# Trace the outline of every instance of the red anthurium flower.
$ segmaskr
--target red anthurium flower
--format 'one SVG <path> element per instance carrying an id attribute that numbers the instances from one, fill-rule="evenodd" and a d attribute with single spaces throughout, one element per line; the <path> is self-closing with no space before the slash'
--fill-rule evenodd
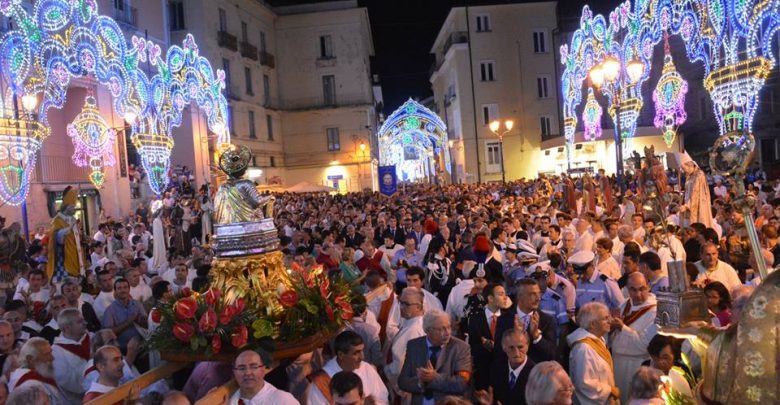
<path id="1" fill-rule="evenodd" d="M 160 311 L 157 309 L 155 308 L 151 310 L 151 320 L 156 323 L 159 324 L 161 321 L 162 315 Z"/>
<path id="2" fill-rule="evenodd" d="M 215 311 L 210 307 L 201 317 L 199 321 L 199 328 L 201 332 L 211 332 L 216 328 L 217 324 L 217 316 Z"/>
<path id="3" fill-rule="evenodd" d="M 325 311 L 328 318 L 328 319 L 332 321 L 335 320 L 335 317 L 333 309 L 330 304 L 326 303 L 325 306 Z"/>
<path id="4" fill-rule="evenodd" d="M 189 297 L 192 295 L 192 291 L 189 287 L 185 287 L 181 289 L 180 292 L 181 297 Z"/>
<path id="5" fill-rule="evenodd" d="M 209 306 L 214 306 L 219 300 L 221 296 L 221 291 L 215 288 L 210 288 L 203 296 L 206 302 Z"/>
<path id="6" fill-rule="evenodd" d="M 235 348 L 240 348 L 246 345 L 248 340 L 248 328 L 244 325 L 239 325 L 236 329 L 231 336 L 231 343 Z"/>
<path id="7" fill-rule="evenodd" d="M 185 342 L 189 342 L 195 332 L 195 329 L 193 325 L 188 323 L 175 323 L 173 327 L 173 331 L 174 337 L 180 341 Z"/>
<path id="8" fill-rule="evenodd" d="M 211 344 L 211 349 L 213 354 L 218 354 L 221 350 L 222 345 L 221 340 L 219 335 L 215 335 L 212 337 Z"/>
<path id="9" fill-rule="evenodd" d="M 246 304 L 246 302 L 244 298 L 238 298 L 233 304 L 232 314 L 235 316 L 243 312 L 245 308 Z"/>
<path id="10" fill-rule="evenodd" d="M 298 303 L 299 297 L 297 293 L 293 290 L 287 290 L 282 293 L 280 297 L 280 301 L 281 305 L 285 308 L 289 308 L 293 307 Z"/>
<path id="11" fill-rule="evenodd" d="M 186 297 L 178 300 L 175 304 L 175 313 L 178 319 L 183 320 L 193 319 L 196 313 L 198 305 L 196 300 L 190 297 Z"/>
<path id="12" fill-rule="evenodd" d="M 329 278 L 325 277 L 320 285 L 320 293 L 323 298 L 327 298 L 328 294 L 329 294 L 330 286 Z"/>

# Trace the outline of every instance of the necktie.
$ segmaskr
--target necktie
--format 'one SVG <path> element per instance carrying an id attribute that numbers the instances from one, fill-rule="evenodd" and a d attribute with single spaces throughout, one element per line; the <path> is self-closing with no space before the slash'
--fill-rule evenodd
<path id="1" fill-rule="evenodd" d="M 239 398 L 237 404 L 240 405 L 246 405 L 246 402 L 242 399 Z"/>
<path id="2" fill-rule="evenodd" d="M 516 382 L 516 377 L 514 373 L 512 372 L 510 372 L 509 379 L 509 388 L 511 391 L 514 387 Z"/>
<path id="3" fill-rule="evenodd" d="M 493 313 L 490 326 L 490 330 L 491 338 L 495 338 L 496 327 L 497 321 L 497 315 Z"/>
<path id="4" fill-rule="evenodd" d="M 434 346 L 429 348 L 430 352 L 429 359 L 434 369 L 436 368 L 436 365 L 441 348 L 440 346 Z M 434 394 L 432 389 L 426 387 L 424 392 L 424 396 L 426 400 L 433 399 Z"/>

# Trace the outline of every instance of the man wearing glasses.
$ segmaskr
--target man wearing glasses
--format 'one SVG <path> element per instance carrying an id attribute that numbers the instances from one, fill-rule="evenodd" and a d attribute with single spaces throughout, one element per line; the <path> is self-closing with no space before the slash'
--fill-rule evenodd
<path id="1" fill-rule="evenodd" d="M 270 357 L 265 353 L 260 353 L 250 350 L 246 350 L 239 354 L 234 362 L 233 369 L 233 374 L 239 388 L 230 398 L 229 405 L 253 405 L 268 404 L 291 405 L 299 405 L 299 402 L 289 393 L 278 389 L 271 384 L 263 381 L 267 370 L 266 365 L 270 361 Z"/>

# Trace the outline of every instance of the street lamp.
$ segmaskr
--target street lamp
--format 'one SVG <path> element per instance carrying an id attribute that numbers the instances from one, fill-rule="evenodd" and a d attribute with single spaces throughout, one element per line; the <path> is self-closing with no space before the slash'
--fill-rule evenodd
<path id="1" fill-rule="evenodd" d="M 608 56 L 600 64 L 596 65 L 590 70 L 589 75 L 592 84 L 598 89 L 604 88 L 604 92 L 613 95 L 610 99 L 613 103 L 615 127 L 614 138 L 616 151 L 617 171 L 616 169 L 617 181 L 621 190 L 621 194 L 625 194 L 626 187 L 624 175 L 623 153 L 622 148 L 623 144 L 621 124 L 621 116 L 625 107 L 629 107 L 626 102 L 630 97 L 629 91 L 631 87 L 638 83 L 644 73 L 645 65 L 640 61 L 636 59 L 629 61 L 625 68 L 625 74 L 622 74 L 620 61 L 614 57 Z"/>
<path id="2" fill-rule="evenodd" d="M 505 130 L 501 131 L 501 122 L 498 120 L 494 120 L 490 122 L 489 127 L 492 132 L 497 135 L 499 141 L 501 153 L 501 163 L 502 183 L 506 183 L 505 177 L 504 158 L 503 138 L 507 133 L 511 131 L 514 125 L 513 120 L 506 119 L 503 123 L 504 129 Z"/>
<path id="3" fill-rule="evenodd" d="M 22 98 L 22 103 L 23 107 L 26 111 L 28 114 L 32 114 L 36 107 L 38 103 L 38 100 L 35 94 L 29 93 L 25 94 Z"/>

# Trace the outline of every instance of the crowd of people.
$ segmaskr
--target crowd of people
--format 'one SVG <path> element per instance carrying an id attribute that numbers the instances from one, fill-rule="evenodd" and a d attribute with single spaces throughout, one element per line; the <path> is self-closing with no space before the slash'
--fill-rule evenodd
<path id="1" fill-rule="evenodd" d="M 746 188 L 759 201 L 751 219 L 732 205 L 735 194 L 721 179 L 711 178 L 712 224 L 688 223 L 683 188 L 672 189 L 660 209 L 650 209 L 641 190 L 633 189 L 621 195 L 613 180 L 568 178 L 554 176 L 492 185 L 408 185 L 403 192 L 389 198 L 369 191 L 339 195 L 315 194 L 279 194 L 274 211 L 284 258 L 305 268 L 321 265 L 331 276 L 349 281 L 360 294 L 353 304 L 354 319 L 325 347 L 273 367 L 267 352 L 244 351 L 231 363 L 201 362 L 185 372 L 132 392 L 127 402 L 179 404 L 195 402 L 234 377 L 239 387 L 229 404 L 463 404 L 644 404 L 661 403 L 662 379 L 676 365 L 700 376 L 702 363 L 688 344 L 657 332 L 655 294 L 669 287 L 668 266 L 682 265 L 690 285 L 703 288 L 714 327 L 727 328 L 739 321 L 741 307 L 760 280 L 745 231 L 745 220 L 753 220 L 758 228 L 762 254 L 769 267 L 780 266 L 778 226 L 780 215 L 780 183 L 753 177 Z M 207 289 L 212 254 L 209 244 L 211 203 L 208 187 L 195 191 L 181 183 L 157 200 L 142 203 L 132 215 L 117 221 L 107 218 L 89 238 L 82 238 L 86 251 L 84 277 L 55 282 L 46 271 L 48 232 L 39 229 L 27 249 L 25 262 L 12 265 L 13 281 L 7 283 L 0 327 L 0 404 L 43 403 L 65 404 L 86 403 L 160 364 L 159 355 L 144 344 L 157 322 L 154 307 L 185 290 Z M 611 185 L 613 194 L 594 192 L 593 185 Z M 682 352 L 691 360 L 682 365 Z"/>

